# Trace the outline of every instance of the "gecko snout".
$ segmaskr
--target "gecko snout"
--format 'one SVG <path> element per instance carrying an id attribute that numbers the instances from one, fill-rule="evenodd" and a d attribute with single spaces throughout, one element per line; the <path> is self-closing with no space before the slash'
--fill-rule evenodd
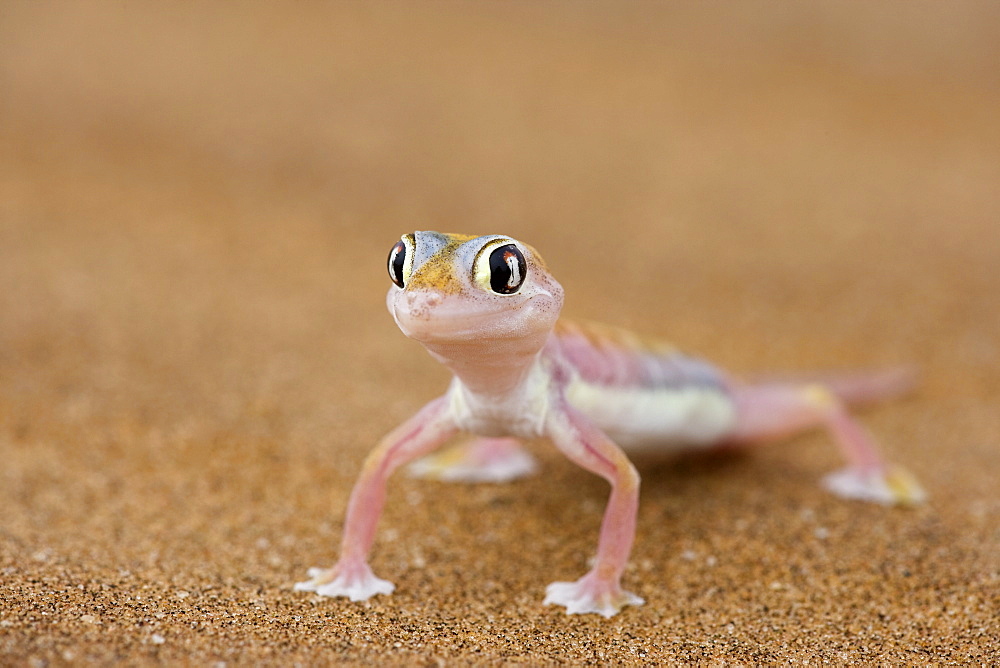
<path id="1" fill-rule="evenodd" d="M 431 321 L 433 312 L 441 307 L 444 301 L 444 295 L 436 290 L 421 289 L 421 290 L 408 291 L 397 298 L 393 311 L 396 315 L 398 323 L 402 319 L 406 321 Z"/>

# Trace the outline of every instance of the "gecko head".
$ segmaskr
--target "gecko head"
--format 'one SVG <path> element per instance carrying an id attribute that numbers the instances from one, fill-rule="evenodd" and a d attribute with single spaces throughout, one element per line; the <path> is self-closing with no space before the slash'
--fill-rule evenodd
<path id="1" fill-rule="evenodd" d="M 563 291 L 535 250 L 527 245 L 502 235 L 472 236 L 419 231 L 404 236 L 392 247 L 388 259 L 388 272 L 393 283 L 387 295 L 387 307 L 404 334 L 429 346 L 436 344 L 464 344 L 487 346 L 501 342 L 521 341 L 529 347 L 540 349 L 556 321 L 563 302 Z"/>

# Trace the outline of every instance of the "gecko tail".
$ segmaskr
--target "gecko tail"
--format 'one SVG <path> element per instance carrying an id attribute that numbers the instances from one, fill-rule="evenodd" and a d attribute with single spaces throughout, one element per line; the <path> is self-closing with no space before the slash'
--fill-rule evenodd
<path id="1" fill-rule="evenodd" d="M 780 376 L 769 375 L 749 378 L 752 385 L 818 384 L 826 388 L 842 401 L 849 406 L 862 406 L 903 396 L 913 391 L 917 384 L 918 376 L 916 368 L 912 366 L 901 366 L 879 370 L 784 375 Z"/>

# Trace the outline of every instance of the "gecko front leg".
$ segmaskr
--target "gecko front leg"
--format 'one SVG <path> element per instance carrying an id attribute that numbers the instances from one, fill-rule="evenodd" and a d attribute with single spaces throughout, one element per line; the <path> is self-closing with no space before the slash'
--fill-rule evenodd
<path id="1" fill-rule="evenodd" d="M 313 591 L 321 595 L 334 597 L 345 596 L 354 601 L 365 600 L 376 594 L 390 594 L 395 585 L 375 576 L 367 561 L 383 506 L 387 481 L 394 470 L 420 456 L 429 453 L 454 435 L 457 429 L 450 415 L 446 399 L 442 397 L 427 404 L 424 408 L 385 437 L 366 459 L 362 472 L 352 491 L 348 505 L 339 560 L 336 565 L 328 569 L 309 569 L 310 580 L 295 584 L 296 591 Z"/>
<path id="2" fill-rule="evenodd" d="M 639 478 L 637 471 L 621 449 L 585 416 L 562 400 L 557 403 L 547 422 L 548 435 L 559 449 L 576 464 L 606 479 L 611 485 L 611 493 L 602 522 L 595 564 L 589 572 L 575 582 L 556 582 L 548 585 L 544 604 L 564 605 L 568 614 L 583 613 L 596 613 L 608 617 L 615 615 L 626 605 L 643 605 L 644 599 L 622 589 L 620 582 L 634 541 L 638 506 Z"/>

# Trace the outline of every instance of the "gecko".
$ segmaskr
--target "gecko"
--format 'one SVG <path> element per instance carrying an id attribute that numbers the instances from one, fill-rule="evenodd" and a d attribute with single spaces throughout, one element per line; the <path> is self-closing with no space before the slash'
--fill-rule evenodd
<path id="1" fill-rule="evenodd" d="M 309 580 L 295 584 L 295 590 L 359 601 L 395 590 L 393 584 L 376 576 L 368 562 L 391 473 L 408 463 L 414 475 L 464 481 L 507 481 L 533 473 L 537 465 L 521 444 L 526 439 L 545 438 L 574 463 L 611 484 L 592 568 L 576 581 L 549 584 L 543 604 L 563 605 L 567 613 L 596 613 L 608 618 L 645 600 L 623 588 L 621 581 L 635 538 L 641 477 L 625 452 L 679 450 L 765 443 L 813 428 L 826 428 L 847 464 L 824 478 L 825 488 L 842 497 L 896 505 L 918 504 L 926 495 L 911 473 L 885 462 L 868 431 L 849 414 L 847 406 L 900 393 L 908 383 L 901 373 L 887 372 L 794 381 L 749 382 L 661 342 L 646 340 L 623 329 L 560 320 L 564 292 L 535 248 L 504 235 L 473 236 L 419 231 L 402 236 L 389 253 L 387 307 L 403 334 L 421 344 L 454 375 L 447 390 L 390 433 L 368 455 L 348 501 L 339 559 L 332 568 L 309 568 Z M 437 450 L 459 432 L 472 437 L 442 451 Z"/>

